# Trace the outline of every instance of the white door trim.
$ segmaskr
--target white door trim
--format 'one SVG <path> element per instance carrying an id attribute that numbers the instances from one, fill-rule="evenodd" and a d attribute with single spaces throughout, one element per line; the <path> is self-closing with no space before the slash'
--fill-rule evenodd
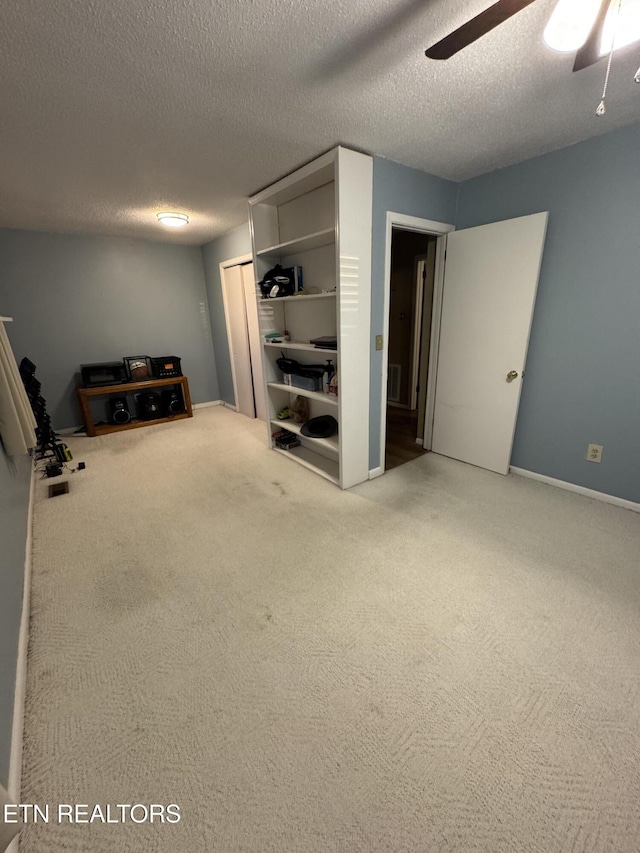
<path id="1" fill-rule="evenodd" d="M 434 274 L 434 281 L 428 370 L 425 411 L 424 433 L 422 439 L 423 450 L 431 450 L 433 433 L 438 361 L 445 269 L 447 235 L 441 235 L 441 239 L 437 240 Z"/>
<path id="2" fill-rule="evenodd" d="M 412 336 L 412 353 L 410 383 L 409 394 L 409 409 L 413 410 L 417 408 L 417 389 L 419 370 L 422 321 L 424 293 L 424 274 L 426 266 L 426 259 L 421 259 L 416 266 L 414 284 L 415 284 L 413 325 Z"/>
<path id="3" fill-rule="evenodd" d="M 390 297 L 391 252 L 392 232 L 393 226 L 421 233 L 442 237 L 456 229 L 454 225 L 412 216 L 387 210 L 386 220 L 384 291 L 382 368 L 381 373 L 382 396 L 381 401 L 380 448 L 380 466 L 384 472 L 386 436 L 386 421 L 388 370 L 387 371 Z M 429 380 L 427 392 L 427 405 L 425 417 L 425 438 L 429 432 L 429 441 L 422 446 L 429 450 L 433 419 L 433 392 L 437 367 L 437 342 L 439 335 L 440 312 L 442 303 L 442 291 L 444 275 L 444 264 L 445 240 L 440 240 L 437 251 L 434 290 L 434 308 L 432 318 L 432 332 L 430 348 Z"/>
<path id="4" fill-rule="evenodd" d="M 251 253 L 249 253 L 244 255 L 224 261 L 219 264 L 220 271 L 227 268 L 251 262 L 253 262 L 253 257 Z"/>

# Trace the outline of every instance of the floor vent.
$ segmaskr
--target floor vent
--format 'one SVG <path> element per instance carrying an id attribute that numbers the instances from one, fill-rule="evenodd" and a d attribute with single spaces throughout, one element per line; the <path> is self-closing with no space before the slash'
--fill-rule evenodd
<path id="1" fill-rule="evenodd" d="M 387 400 L 393 402 L 400 402 L 401 366 L 398 364 L 389 364 L 388 369 L 388 379 Z"/>
<path id="2" fill-rule="evenodd" d="M 48 494 L 49 498 L 58 496 L 69 493 L 69 485 L 68 480 L 60 483 L 50 485 L 48 489 Z"/>

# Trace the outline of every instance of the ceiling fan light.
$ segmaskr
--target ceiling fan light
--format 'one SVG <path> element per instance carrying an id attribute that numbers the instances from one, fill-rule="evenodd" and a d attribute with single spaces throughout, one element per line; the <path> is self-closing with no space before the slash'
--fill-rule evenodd
<path id="1" fill-rule="evenodd" d="M 610 52 L 613 46 L 617 50 L 638 41 L 640 37 L 640 0 L 623 0 L 620 4 L 612 2 L 609 8 L 603 27 L 600 48 L 600 55 L 603 56 Z"/>
<path id="2" fill-rule="evenodd" d="M 546 45 L 553 50 L 560 52 L 573 52 L 581 48 L 587 39 L 595 21 L 601 6 L 601 0 L 559 0 L 553 12 L 545 29 L 543 37 Z"/>
<path id="3" fill-rule="evenodd" d="M 183 213 L 173 212 L 160 212 L 156 214 L 159 223 L 168 227 L 185 227 L 189 222 L 189 216 Z"/>

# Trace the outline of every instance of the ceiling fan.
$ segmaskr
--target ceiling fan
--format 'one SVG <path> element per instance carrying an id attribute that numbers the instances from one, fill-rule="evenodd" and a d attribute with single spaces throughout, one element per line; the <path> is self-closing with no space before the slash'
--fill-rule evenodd
<path id="1" fill-rule="evenodd" d="M 573 71 L 578 71 L 596 63 L 601 57 L 601 47 L 603 31 L 609 10 L 616 0 L 559 0 L 545 31 L 545 42 L 554 49 L 565 51 L 577 51 Z M 425 55 L 431 59 L 446 60 L 532 4 L 536 0 L 498 0 L 487 9 L 470 20 L 425 51 Z"/>

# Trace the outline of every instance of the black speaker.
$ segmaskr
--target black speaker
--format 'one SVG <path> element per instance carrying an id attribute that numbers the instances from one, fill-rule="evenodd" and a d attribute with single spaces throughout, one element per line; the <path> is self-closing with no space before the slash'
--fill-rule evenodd
<path id="1" fill-rule="evenodd" d="M 175 390 L 167 390 L 162 392 L 161 396 L 162 400 L 162 409 L 163 415 L 170 417 L 181 413 L 185 411 L 184 399 L 181 391 Z"/>
<path id="2" fill-rule="evenodd" d="M 128 408 L 126 397 L 110 398 L 108 402 L 109 412 L 109 418 L 111 422 L 118 425 L 129 423 L 131 419 L 131 415 Z"/>
<path id="3" fill-rule="evenodd" d="M 144 392 L 136 395 L 136 398 L 139 417 L 144 420 L 152 420 L 162 417 L 161 404 L 161 399 L 159 394 L 155 392 Z"/>

